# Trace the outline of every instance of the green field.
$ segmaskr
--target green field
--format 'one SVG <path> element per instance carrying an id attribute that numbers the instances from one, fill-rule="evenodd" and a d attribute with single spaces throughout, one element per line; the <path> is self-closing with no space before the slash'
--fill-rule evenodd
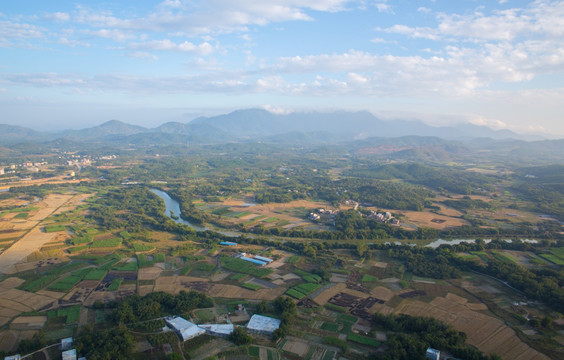
<path id="1" fill-rule="evenodd" d="M 230 277 L 230 279 L 235 281 L 239 281 L 247 276 L 246 274 L 238 273 L 234 274 Z"/>
<path id="2" fill-rule="evenodd" d="M 253 213 L 249 211 L 245 211 L 237 213 L 233 215 L 231 216 L 235 218 L 240 218 L 251 214 Z"/>
<path id="3" fill-rule="evenodd" d="M 49 233 L 54 232 L 62 231 L 66 230 L 66 227 L 63 225 L 47 225 L 49 226 L 45 226 L 45 232 Z"/>
<path id="4" fill-rule="evenodd" d="M 222 266 L 227 269 L 230 270 L 255 276 L 256 277 L 263 277 L 273 272 L 272 270 L 267 268 L 263 268 L 255 264 L 240 259 L 229 257 L 221 257 L 220 261 Z"/>
<path id="5" fill-rule="evenodd" d="M 557 265 L 559 265 L 564 266 L 564 260 L 561 258 L 552 254 L 540 254 L 541 257 Z"/>
<path id="6" fill-rule="evenodd" d="M 51 290 L 60 291 L 68 291 L 83 279 L 79 276 L 74 275 L 70 275 L 60 280 L 49 286 L 50 291 Z"/>
<path id="7" fill-rule="evenodd" d="M 76 323 L 79 319 L 80 315 L 81 307 L 80 305 L 74 305 L 76 306 L 72 306 L 64 308 L 60 308 L 56 310 L 49 311 L 47 314 L 48 318 L 61 317 L 65 317 L 66 319 L 66 324 Z"/>
<path id="8" fill-rule="evenodd" d="M 253 290 L 255 291 L 260 289 L 262 287 L 258 285 L 253 283 L 244 283 L 246 284 L 242 284 L 241 286 L 248 289 Z"/>
<path id="9" fill-rule="evenodd" d="M 107 271 L 105 270 L 92 270 L 94 271 L 90 271 L 84 276 L 84 280 L 97 280 L 99 281 L 103 279 L 107 273 Z"/>
<path id="10" fill-rule="evenodd" d="M 199 309 L 201 310 L 197 310 L 194 312 L 199 322 L 207 322 L 213 319 L 214 319 L 215 316 L 212 310 L 206 309 Z"/>
<path id="11" fill-rule="evenodd" d="M 103 240 L 94 241 L 91 246 L 91 248 L 104 248 L 108 247 L 109 248 L 116 247 L 120 246 L 123 240 L 120 238 L 114 237 L 116 238 L 112 238 Z"/>
<path id="12" fill-rule="evenodd" d="M 122 278 L 118 278 L 113 280 L 110 286 L 108 286 L 107 290 L 110 291 L 115 291 L 119 289 L 119 287 L 123 280 Z"/>
<path id="13" fill-rule="evenodd" d="M 374 276 L 368 274 L 364 274 L 361 280 L 361 282 L 374 282 L 378 281 L 378 278 Z"/>
<path id="14" fill-rule="evenodd" d="M 293 289 L 290 289 L 286 291 L 286 294 L 294 298 L 299 300 L 307 296 L 307 295 L 302 293 L 298 291 Z"/>
<path id="15" fill-rule="evenodd" d="M 133 246 L 134 250 L 139 252 L 144 251 L 150 251 L 156 248 L 154 247 L 146 244 L 134 243 Z"/>
<path id="16" fill-rule="evenodd" d="M 361 344 L 370 346 L 374 348 L 376 348 L 380 346 L 380 342 L 376 341 L 375 339 L 359 335 L 351 332 L 347 337 L 348 340 Z"/>
<path id="17" fill-rule="evenodd" d="M 224 216 L 233 213 L 229 208 L 230 207 L 220 207 L 222 208 L 217 208 L 211 211 L 212 214 L 220 216 Z"/>
<path id="18" fill-rule="evenodd" d="M 303 283 L 305 284 L 300 284 L 293 287 L 290 289 L 297 291 L 306 295 L 308 295 L 319 288 L 321 285 L 313 283 Z"/>
<path id="19" fill-rule="evenodd" d="M 320 329 L 333 332 L 337 332 L 339 328 L 339 325 L 335 323 L 323 322 L 323 323 L 320 328 Z"/>

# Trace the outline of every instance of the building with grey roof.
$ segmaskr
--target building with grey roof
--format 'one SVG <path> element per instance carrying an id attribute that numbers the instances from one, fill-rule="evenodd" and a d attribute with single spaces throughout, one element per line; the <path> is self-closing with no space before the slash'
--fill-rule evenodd
<path id="1" fill-rule="evenodd" d="M 268 317 L 256 314 L 254 314 L 251 318 L 247 326 L 248 331 L 260 334 L 272 335 L 274 331 L 280 327 L 281 321 L 278 319 Z"/>

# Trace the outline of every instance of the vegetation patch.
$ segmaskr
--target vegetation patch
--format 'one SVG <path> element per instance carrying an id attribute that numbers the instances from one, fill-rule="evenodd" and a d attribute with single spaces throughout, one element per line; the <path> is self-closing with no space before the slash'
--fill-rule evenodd
<path id="1" fill-rule="evenodd" d="M 348 340 L 361 344 L 370 346 L 376 348 L 380 346 L 380 342 L 376 341 L 375 339 L 359 335 L 351 332 L 347 337 Z"/>
<path id="2" fill-rule="evenodd" d="M 46 232 L 48 233 L 62 231 L 66 230 L 66 227 L 63 225 L 48 225 L 44 227 L 45 231 Z"/>
<path id="3" fill-rule="evenodd" d="M 90 271 L 84 276 L 84 280 L 95 280 L 99 281 L 103 279 L 107 273 L 107 271 L 105 270 L 92 270 L 94 271 Z"/>
<path id="4" fill-rule="evenodd" d="M 272 273 L 271 269 L 259 267 L 258 265 L 240 259 L 229 257 L 221 257 L 220 262 L 223 267 L 229 270 L 247 274 L 260 278 Z"/>
<path id="5" fill-rule="evenodd" d="M 133 244 L 133 249 L 138 252 L 145 251 L 151 251 L 155 249 L 155 247 L 149 245 L 137 243 Z"/>
<path id="6" fill-rule="evenodd" d="M 260 289 L 262 287 L 258 285 L 253 283 L 245 283 L 241 285 L 241 286 L 248 289 L 253 290 L 255 291 Z"/>
<path id="7" fill-rule="evenodd" d="M 115 291 L 119 289 L 119 287 L 123 280 L 122 278 L 117 278 L 116 280 L 115 278 L 107 289 L 109 291 Z"/>
<path id="8" fill-rule="evenodd" d="M 49 289 L 57 291 L 67 291 L 69 290 L 82 280 L 82 277 L 74 275 L 70 275 L 60 280 L 49 286 Z"/>
<path id="9" fill-rule="evenodd" d="M 361 282 L 374 282 L 378 281 L 378 278 L 374 276 L 368 274 L 364 274 L 361 280 Z"/>
<path id="10" fill-rule="evenodd" d="M 307 295 L 296 290 L 291 288 L 286 291 L 286 294 L 294 298 L 299 300 L 307 296 Z"/>
<path id="11" fill-rule="evenodd" d="M 310 283 L 303 283 L 305 284 L 300 284 L 293 287 L 290 289 L 297 291 L 306 295 L 308 295 L 319 288 L 321 286 L 320 284 Z"/>
<path id="12" fill-rule="evenodd" d="M 120 246 L 123 240 L 120 238 L 115 237 L 115 238 L 106 239 L 102 240 L 94 241 L 91 246 L 91 248 L 111 248 Z"/>
<path id="13" fill-rule="evenodd" d="M 339 325 L 335 323 L 323 322 L 323 323 L 320 328 L 321 329 L 327 331 L 333 332 L 337 332 L 339 328 Z"/>

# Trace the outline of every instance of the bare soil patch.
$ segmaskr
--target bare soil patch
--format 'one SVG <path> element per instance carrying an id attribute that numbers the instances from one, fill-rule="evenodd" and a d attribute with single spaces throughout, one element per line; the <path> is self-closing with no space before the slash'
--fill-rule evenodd
<path id="1" fill-rule="evenodd" d="M 465 225 L 470 224 L 465 220 L 460 218 L 449 216 L 444 215 L 440 215 L 427 211 L 423 212 L 411 211 L 401 211 L 407 219 L 405 222 L 413 223 L 417 225 L 441 230 L 450 227 L 456 227 Z"/>
<path id="2" fill-rule="evenodd" d="M 282 287 L 278 287 L 273 289 L 260 289 L 256 291 L 245 289 L 237 286 L 220 284 L 214 284 L 212 288 L 210 289 L 208 294 L 213 297 L 234 298 L 246 299 L 253 300 L 273 300 L 284 293 L 286 289 Z"/>
<path id="3" fill-rule="evenodd" d="M 25 280 L 16 277 L 12 277 L 0 282 L 0 287 L 2 290 L 2 291 L 15 288 L 25 282 Z"/>
<path id="4" fill-rule="evenodd" d="M 144 285 L 138 287 L 138 293 L 140 296 L 144 296 L 152 292 L 153 290 L 153 285 Z"/>
<path id="5" fill-rule="evenodd" d="M 294 339 L 296 340 L 288 340 L 284 345 L 283 350 L 286 351 L 296 354 L 302 358 L 306 355 L 309 349 L 309 345 L 305 342 L 300 340 Z"/>
<path id="6" fill-rule="evenodd" d="M 0 240 L 7 239 L 18 238 L 24 235 L 25 233 L 25 231 L 6 231 L 8 232 L 4 232 L 0 233 Z"/>
<path id="7" fill-rule="evenodd" d="M 330 299 L 342 291 L 346 288 L 346 284 L 343 282 L 337 284 L 321 293 L 316 297 L 312 300 L 314 301 L 321 306 L 325 305 L 329 300 Z"/>
<path id="8" fill-rule="evenodd" d="M 467 299 L 451 293 L 449 293 L 446 295 L 446 299 L 458 304 L 465 305 L 468 301 L 468 299 Z"/>
<path id="9" fill-rule="evenodd" d="M 381 300 L 388 301 L 394 296 L 393 292 L 387 288 L 380 286 L 378 286 L 370 291 L 371 296 L 372 296 Z"/>
<path id="10" fill-rule="evenodd" d="M 163 270 L 161 268 L 157 267 L 151 267 L 147 268 L 143 268 L 138 271 L 138 279 L 141 280 L 154 280 L 158 278 Z"/>
<path id="11" fill-rule="evenodd" d="M 17 330 L 38 330 L 42 329 L 44 325 L 47 320 L 47 316 L 22 316 L 14 319 L 10 325 L 10 328 Z"/>

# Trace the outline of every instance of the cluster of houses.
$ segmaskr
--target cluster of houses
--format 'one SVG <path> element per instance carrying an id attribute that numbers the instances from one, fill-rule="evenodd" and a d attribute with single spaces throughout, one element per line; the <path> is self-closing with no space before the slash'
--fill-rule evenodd
<path id="1" fill-rule="evenodd" d="M 384 223 L 387 223 L 391 225 L 399 226 L 401 224 L 400 223 L 399 219 L 394 218 L 392 214 L 390 212 L 380 213 L 371 210 L 369 216 L 368 214 L 368 218 Z"/>
<path id="2" fill-rule="evenodd" d="M 9 173 L 13 174 L 17 172 L 16 171 L 22 170 L 30 172 L 39 172 L 41 167 L 49 164 L 45 161 L 42 162 L 26 162 L 19 164 L 11 164 L 7 167 L 3 166 L 0 167 L 0 175 L 11 174 Z"/>
<path id="3" fill-rule="evenodd" d="M 203 324 L 197 325 L 179 316 L 165 318 L 166 327 L 162 331 L 173 331 L 184 341 L 197 337 L 204 334 L 226 338 L 234 331 L 235 327 L 232 323 L 224 324 Z M 271 336 L 276 329 L 280 328 L 281 320 L 260 315 L 254 314 L 246 326 L 247 331 L 251 333 Z M 77 353 L 76 349 L 72 349 L 73 338 L 66 338 L 61 340 L 60 346 L 62 353 L 62 360 L 87 360 L 83 357 L 77 359 Z M 23 357 L 19 354 L 5 357 L 4 360 L 19 360 Z"/>
<path id="4" fill-rule="evenodd" d="M 308 219 L 312 221 L 334 221 L 335 215 L 339 212 L 336 210 L 332 210 L 320 208 L 311 212 L 308 216 Z"/>
<path id="5" fill-rule="evenodd" d="M 164 319 L 168 328 L 172 330 L 184 341 L 197 337 L 204 334 L 208 334 L 213 336 L 228 337 L 234 330 L 235 326 L 232 324 L 205 324 L 197 325 L 181 317 L 176 316 Z M 254 313 L 246 327 L 249 332 L 257 334 L 272 335 L 275 330 L 279 328 L 281 321 L 278 319 L 268 317 L 256 314 Z"/>

